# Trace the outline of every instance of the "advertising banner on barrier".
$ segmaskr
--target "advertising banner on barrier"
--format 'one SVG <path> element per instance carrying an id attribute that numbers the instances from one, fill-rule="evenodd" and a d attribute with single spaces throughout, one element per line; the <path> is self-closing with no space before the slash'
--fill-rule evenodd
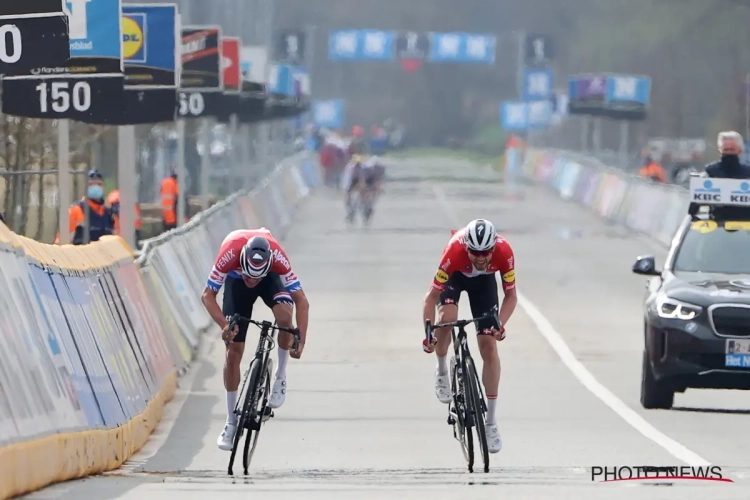
<path id="1" fill-rule="evenodd" d="M 19 496 L 49 483 L 118 467 L 142 446 L 159 419 L 164 405 L 174 394 L 176 368 L 183 369 L 193 358 L 203 333 L 213 326 L 199 299 L 220 243 L 228 232 L 262 223 L 280 237 L 287 229 L 298 201 L 309 193 L 311 187 L 299 173 L 302 156 L 279 167 L 259 191 L 235 194 L 192 219 L 188 224 L 148 242 L 137 264 L 129 248 L 117 237 L 106 237 L 87 246 L 52 246 L 19 237 L 0 224 L 0 455 L 9 467 L 0 468 L 0 498 Z M 14 446 L 20 442 L 65 432 L 64 439 L 47 439 L 32 446 Z M 32 472 L 12 465 L 33 463 L 43 458 L 45 466 Z M 100 433 L 67 434 L 80 429 L 100 429 Z"/>
<path id="2" fill-rule="evenodd" d="M 548 185 L 563 198 L 578 202 L 607 219 L 623 224 L 633 230 L 647 235 L 665 245 L 669 245 L 676 230 L 687 215 L 687 207 L 691 196 L 703 202 L 714 198 L 724 200 L 740 205 L 747 203 L 740 181 L 730 181 L 726 186 L 710 178 L 708 186 L 705 178 L 693 179 L 692 194 L 682 187 L 653 183 L 615 169 L 610 168 L 593 158 L 587 160 L 580 155 L 561 151 L 537 150 L 528 155 L 523 171 L 531 179 Z M 750 201 L 750 188 L 747 197 Z"/>
<path id="3" fill-rule="evenodd" d="M 84 367 L 79 350 L 71 334 L 68 323 L 50 276 L 40 267 L 32 265 L 30 269 L 34 284 L 39 293 L 39 297 L 44 309 L 47 313 L 55 336 L 59 339 L 59 347 L 66 360 L 67 367 L 70 371 L 72 386 L 85 418 L 88 428 L 97 428 L 104 425 L 104 420 L 87 371 Z"/>

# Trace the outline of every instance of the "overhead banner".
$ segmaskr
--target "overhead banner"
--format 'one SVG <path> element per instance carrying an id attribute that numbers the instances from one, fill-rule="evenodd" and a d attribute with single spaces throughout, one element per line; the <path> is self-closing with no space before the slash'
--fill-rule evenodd
<path id="1" fill-rule="evenodd" d="M 44 68 L 51 67 L 65 66 L 70 56 L 67 16 L 63 13 L 61 0 L 44 0 L 38 1 L 30 1 L 6 2 L 0 6 L 0 74 L 8 76 L 40 75 Z"/>
<path id="2" fill-rule="evenodd" d="M 168 122 L 174 120 L 177 95 L 177 74 L 179 51 L 179 25 L 177 4 L 127 4 L 122 7 L 123 54 L 125 77 L 125 94 L 119 124 L 138 124 Z"/>
<path id="3" fill-rule="evenodd" d="M 2 109 L 5 114 L 25 117 L 49 119 L 71 119 L 84 122 L 105 124 L 114 123 L 120 119 L 122 102 L 124 95 L 124 82 L 122 54 L 121 7 L 120 0 L 65 0 L 64 7 L 68 16 L 70 48 L 70 58 L 65 66 L 40 68 L 39 74 L 31 77 L 21 76 L 4 78 Z"/>
<path id="4" fill-rule="evenodd" d="M 180 87 L 187 90 L 205 92 L 219 92 L 224 90 L 222 75 L 221 42 L 221 28 L 217 26 L 189 26 L 182 29 L 182 46 L 181 51 L 182 67 Z"/>
<path id="5" fill-rule="evenodd" d="M 396 47 L 396 56 L 404 70 L 412 73 L 418 70 L 426 60 L 430 51 L 430 37 L 426 34 L 419 33 L 412 31 L 398 33 L 395 43 Z"/>
<path id="6" fill-rule="evenodd" d="M 123 57 L 125 69 L 125 83 L 127 87 L 136 87 L 141 89 L 170 87 L 174 88 L 178 85 L 177 78 L 177 4 L 167 5 L 162 4 L 152 5 L 146 4 L 140 5 L 128 4 L 123 6 L 122 24 L 123 28 Z"/>
<path id="7" fill-rule="evenodd" d="M 586 75 L 577 75 L 570 78 L 568 84 L 569 106 L 569 113 L 573 115 L 584 115 L 601 116 L 605 113 L 606 97 L 606 75 L 584 74 Z"/>
<path id="8" fill-rule="evenodd" d="M 568 83 L 569 113 L 575 115 L 598 116 L 621 120 L 645 120 L 650 100 L 651 78 L 644 76 L 607 74 L 591 75 L 586 75 L 576 75 L 570 78 Z"/>

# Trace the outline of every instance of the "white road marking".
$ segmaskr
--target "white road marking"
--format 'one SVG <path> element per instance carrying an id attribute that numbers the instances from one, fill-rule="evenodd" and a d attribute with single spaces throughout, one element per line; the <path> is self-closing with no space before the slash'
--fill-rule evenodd
<path id="1" fill-rule="evenodd" d="M 594 376 L 575 356 L 563 338 L 535 305 L 517 290 L 518 304 L 526 313 L 566 367 L 571 371 L 578 381 L 627 423 L 644 436 L 663 448 L 674 457 L 692 466 L 707 466 L 712 464 L 706 460 L 657 429 L 631 408 L 597 380 Z M 433 190 L 436 199 L 443 210 L 449 218 L 452 225 L 458 228 L 463 225 L 452 208 L 443 190 L 437 185 L 433 183 Z"/>

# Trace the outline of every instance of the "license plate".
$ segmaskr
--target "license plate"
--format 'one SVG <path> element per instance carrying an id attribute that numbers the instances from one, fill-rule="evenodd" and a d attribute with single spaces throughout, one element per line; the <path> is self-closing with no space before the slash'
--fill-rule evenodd
<path id="1" fill-rule="evenodd" d="M 750 340 L 746 340 L 726 340 L 725 359 L 725 367 L 750 368 Z"/>

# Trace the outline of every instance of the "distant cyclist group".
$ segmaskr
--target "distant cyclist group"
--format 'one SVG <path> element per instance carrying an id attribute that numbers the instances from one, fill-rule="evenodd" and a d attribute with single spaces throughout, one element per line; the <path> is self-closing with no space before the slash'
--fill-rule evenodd
<path id="1" fill-rule="evenodd" d="M 477 434 L 485 437 L 484 450 L 494 453 L 501 451 L 502 443 L 496 419 L 496 406 L 500 374 L 500 362 L 496 343 L 505 339 L 505 326 L 516 306 L 514 255 L 509 243 L 497 233 L 492 223 L 478 218 L 452 234 L 443 252 L 423 304 L 422 318 L 427 336 L 423 342 L 423 351 L 436 354 L 435 392 L 440 402 L 450 405 L 451 411 L 459 407 L 463 408 L 461 389 L 456 387 L 454 367 L 462 367 L 453 359 L 448 362 L 448 352 L 451 342 L 450 329 L 438 325 L 457 321 L 459 297 L 463 291 L 467 292 L 471 313 L 477 320 L 478 345 L 483 362 L 481 377 L 487 398 L 486 403 L 474 402 L 469 411 L 483 414 L 475 421 L 483 423 Z M 224 376 L 227 410 L 226 423 L 217 441 L 218 448 L 232 451 L 232 461 L 237 446 L 236 433 L 245 431 L 238 428 L 238 409 L 252 405 L 238 404 L 240 377 L 240 365 L 245 347 L 246 336 L 255 301 L 259 298 L 270 308 L 279 327 L 278 364 L 273 385 L 268 387 L 268 407 L 279 408 L 284 403 L 287 387 L 286 369 L 289 357 L 300 359 L 307 339 L 309 308 L 307 297 L 285 251 L 267 228 L 231 231 L 222 244 L 202 295 L 202 303 L 221 330 L 226 349 Z M 257 403 L 264 388 L 252 389 L 245 398 Z M 495 274 L 500 272 L 504 297 L 500 305 Z M 218 304 L 217 295 L 224 286 L 222 306 Z M 255 421 L 261 422 L 266 415 L 265 407 Z M 473 419 L 469 416 L 460 418 L 462 426 Z M 434 338 L 430 324 L 436 326 Z M 260 428 L 245 427 L 251 432 Z M 435 325 L 435 308 L 439 316 Z"/>
<path id="2" fill-rule="evenodd" d="M 327 185 L 337 187 L 345 192 L 345 209 L 346 219 L 349 223 L 353 223 L 358 210 L 361 211 L 363 222 L 369 223 L 372 216 L 374 205 L 382 190 L 386 169 L 381 157 L 385 154 L 385 148 L 373 149 L 373 141 L 367 142 L 364 136 L 364 129 L 360 126 L 354 126 L 351 131 L 351 138 L 345 139 L 335 132 L 327 132 L 323 144 L 320 149 L 320 162 L 324 169 Z M 377 137 L 378 131 L 373 129 L 373 136 Z"/>

